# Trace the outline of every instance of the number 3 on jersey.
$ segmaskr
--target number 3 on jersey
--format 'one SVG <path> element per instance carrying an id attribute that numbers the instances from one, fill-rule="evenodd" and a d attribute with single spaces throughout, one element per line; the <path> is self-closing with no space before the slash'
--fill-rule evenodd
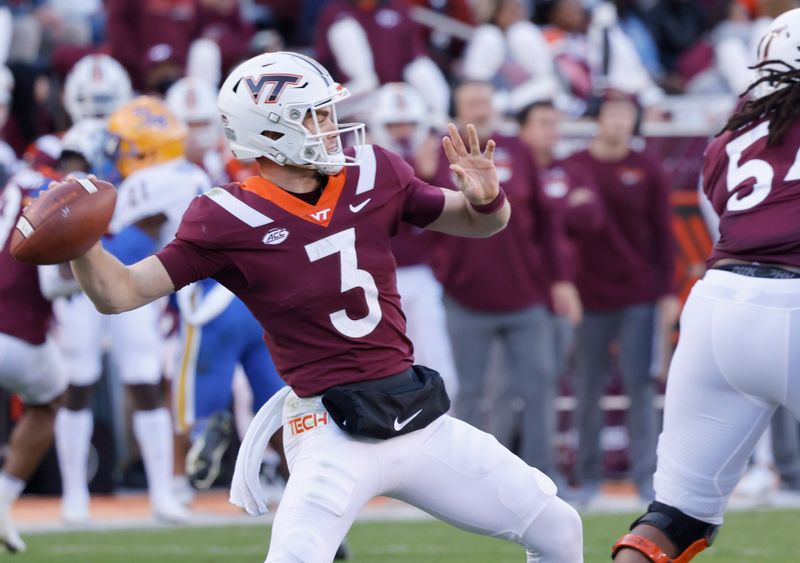
<path id="1" fill-rule="evenodd" d="M 730 193 L 751 178 L 756 179 L 750 193 L 742 197 L 730 197 L 727 202 L 727 210 L 732 211 L 741 211 L 750 209 L 763 202 L 772 190 L 774 174 L 772 166 L 764 160 L 755 159 L 739 164 L 743 152 L 759 140 L 769 134 L 769 122 L 765 121 L 753 129 L 731 141 L 726 146 L 726 152 L 729 158 L 727 177 L 727 188 Z M 785 182 L 800 180 L 800 151 L 799 151 L 792 166 L 784 179 Z"/>
<path id="2" fill-rule="evenodd" d="M 376 328 L 382 318 L 382 314 L 378 298 L 379 294 L 375 281 L 370 273 L 358 268 L 355 244 L 355 228 L 350 228 L 306 245 L 305 249 L 311 262 L 336 254 L 340 255 L 341 293 L 360 287 L 364 292 L 368 309 L 367 315 L 359 319 L 352 319 L 343 308 L 330 314 L 330 318 L 333 325 L 343 335 L 353 338 L 358 338 L 366 336 Z"/>

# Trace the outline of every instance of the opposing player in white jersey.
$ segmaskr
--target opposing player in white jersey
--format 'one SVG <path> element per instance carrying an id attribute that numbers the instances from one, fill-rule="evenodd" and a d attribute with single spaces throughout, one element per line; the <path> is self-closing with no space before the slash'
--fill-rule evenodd
<path id="1" fill-rule="evenodd" d="M 133 430 L 139 444 L 148 480 L 151 504 L 155 516 L 166 521 L 183 521 L 188 515 L 172 491 L 173 446 L 171 417 L 159 384 L 163 374 L 164 340 L 158 325 L 165 303 L 156 302 L 130 313 L 113 317 L 99 315 L 85 294 L 77 294 L 60 305 L 58 315 L 61 325 L 61 341 L 68 363 L 71 383 L 65 408 L 60 411 L 57 423 L 57 443 L 64 487 L 62 514 L 67 521 L 85 521 L 89 516 L 86 468 L 93 421 L 89 407 L 92 389 L 101 374 L 101 354 L 105 334 L 110 336 L 112 356 L 121 379 L 130 392 L 134 403 Z M 142 97 L 130 101 L 111 115 L 108 122 L 105 148 L 124 181 L 119 185 L 117 205 L 111 225 L 113 235 L 106 245 L 124 263 L 132 263 L 163 246 L 176 230 L 182 213 L 194 197 L 211 186 L 207 174 L 184 158 L 185 127 L 157 99 Z"/>
<path id="2" fill-rule="evenodd" d="M 223 124 L 237 158 L 257 158 L 261 175 L 213 189 L 191 202 L 174 240 L 157 254 L 127 267 L 97 245 L 70 265 L 99 310 L 111 313 L 133 310 L 197 280 L 213 277 L 241 298 L 261 323 L 276 367 L 288 385 L 262 408 L 247 433 L 237 461 L 231 499 L 255 514 L 265 510 L 258 472 L 267 440 L 282 425 L 291 475 L 272 528 L 268 563 L 329 563 L 360 509 L 375 495 L 388 495 L 413 504 L 456 526 L 519 543 L 530 563 L 579 563 L 583 560 L 581 521 L 576 511 L 556 496 L 556 487 L 546 475 L 524 463 L 490 436 L 446 414 L 449 404 L 441 377 L 432 369 L 414 364 L 395 282 L 395 265 L 389 241 L 402 221 L 459 236 L 488 237 L 505 227 L 512 212 L 493 165 L 494 141 L 481 151 L 475 126 L 467 126 L 468 144 L 451 123 L 444 145 L 459 191 L 434 187 L 415 177 L 411 167 L 391 151 L 363 143 L 363 124 L 338 124 L 335 104 L 349 95 L 315 60 L 289 52 L 263 54 L 243 63 L 225 80 L 218 100 Z M 342 137 L 352 133 L 358 140 L 354 149 L 343 149 Z"/>
<path id="3" fill-rule="evenodd" d="M 778 406 L 785 406 L 800 419 L 800 229 L 800 81 L 800 9 L 791 10 L 775 19 L 758 45 L 756 77 L 747 92 L 755 95 L 732 117 L 704 155 L 703 189 L 719 218 L 720 236 L 708 261 L 709 271 L 694 286 L 682 313 L 680 340 L 669 370 L 663 427 L 658 446 L 658 464 L 654 479 L 656 500 L 614 547 L 614 561 L 629 563 L 654 562 L 685 563 L 711 544 L 724 516 L 729 497 L 746 469 L 748 459 Z"/>
<path id="4" fill-rule="evenodd" d="M 404 223 L 392 241 L 392 248 L 397 264 L 397 285 L 406 319 L 407 335 L 414 344 L 415 361 L 438 370 L 444 380 L 451 400 L 455 400 L 458 392 L 458 380 L 446 326 L 445 311 L 442 301 L 443 291 L 429 264 L 430 238 L 426 230 Z M 403 83 L 387 83 L 376 92 L 368 116 L 367 131 L 373 142 L 398 154 L 415 169 L 418 176 L 425 177 L 434 173 L 439 154 L 438 140 L 434 136 L 432 119 L 424 101 L 411 85 Z"/>

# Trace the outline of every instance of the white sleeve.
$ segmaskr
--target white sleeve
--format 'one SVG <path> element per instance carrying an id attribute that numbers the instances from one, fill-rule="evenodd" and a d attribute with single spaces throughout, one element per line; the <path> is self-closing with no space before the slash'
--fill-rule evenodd
<path id="1" fill-rule="evenodd" d="M 418 57 L 406 66 L 403 72 L 405 81 L 415 88 L 420 94 L 433 114 L 432 121 L 439 126 L 446 123 L 450 100 L 450 88 L 444 76 L 438 66 L 428 57 Z"/>
<path id="2" fill-rule="evenodd" d="M 0 7 L 0 66 L 6 65 L 11 47 L 13 20 L 10 9 L 4 6 L 5 7 Z"/>
<path id="3" fill-rule="evenodd" d="M 531 76 L 527 81 L 513 89 L 510 94 L 509 109 L 513 111 L 519 111 L 529 104 L 544 99 L 554 99 L 560 92 L 560 85 L 556 71 L 550 47 L 538 27 L 527 21 L 522 21 L 512 25 L 506 32 L 510 56 Z"/>
<path id="4" fill-rule="evenodd" d="M 717 68 L 734 94 L 739 94 L 744 92 L 749 86 L 753 79 L 753 74 L 748 65 L 742 63 L 751 59 L 746 46 L 740 39 L 732 37 L 728 37 L 718 42 L 715 46 L 715 56 Z"/>
<path id="5" fill-rule="evenodd" d="M 328 30 L 327 39 L 338 66 L 350 79 L 346 85 L 353 97 L 369 93 L 378 87 L 379 83 L 375 70 L 371 47 L 365 31 L 356 20 L 350 17 L 344 17 L 333 24 Z"/>
<path id="6" fill-rule="evenodd" d="M 502 31 L 494 25 L 485 24 L 480 26 L 476 29 L 465 50 L 463 65 L 463 71 L 465 78 L 473 80 L 489 81 L 499 72 L 505 58 L 505 43 Z"/>
<path id="7" fill-rule="evenodd" d="M 38 267 L 38 274 L 41 294 L 47 299 L 51 301 L 59 297 L 65 297 L 73 294 L 82 291 L 80 286 L 74 277 L 64 278 L 60 272 L 61 265 L 44 265 Z"/>

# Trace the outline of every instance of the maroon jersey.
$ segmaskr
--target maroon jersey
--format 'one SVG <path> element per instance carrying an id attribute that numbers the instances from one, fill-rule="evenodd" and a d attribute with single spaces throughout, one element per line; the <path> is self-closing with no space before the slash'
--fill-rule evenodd
<path id="1" fill-rule="evenodd" d="M 45 341 L 52 313 L 50 302 L 41 295 L 37 266 L 17 262 L 10 253 L 10 244 L 15 225 L 23 209 L 35 196 L 39 189 L 45 185 L 45 178 L 27 168 L 13 176 L 0 194 L 0 273 L 0 332 L 23 340 L 31 344 L 38 345 Z"/>
<path id="2" fill-rule="evenodd" d="M 604 222 L 604 213 L 601 200 L 593 181 L 568 159 L 566 160 L 555 160 L 548 166 L 540 171 L 540 180 L 545 197 L 552 212 L 558 216 L 557 222 L 564 225 L 565 229 L 558 240 L 559 253 L 565 265 L 565 277 L 571 281 L 575 280 L 580 267 L 573 237 L 594 232 L 601 228 Z"/>
<path id="3" fill-rule="evenodd" d="M 668 187 L 659 164 L 643 153 L 631 150 L 626 157 L 617 161 L 601 161 L 594 158 L 587 149 L 571 157 L 569 161 L 594 179 L 601 197 L 606 216 L 603 228 L 595 232 L 574 237 L 582 266 L 575 281 L 586 309 L 612 310 L 640 303 L 650 302 L 671 292 L 674 266 L 674 243 L 671 222 L 672 218 Z"/>
<path id="4" fill-rule="evenodd" d="M 395 155 L 377 147 L 363 146 L 355 151 L 361 162 L 359 168 L 345 168 L 343 172 L 330 178 L 318 202 L 313 206 L 259 177 L 213 189 L 194 200 L 186 212 L 174 241 L 158 254 L 177 288 L 206 277 L 213 277 L 241 298 L 265 328 L 265 338 L 278 371 L 299 396 L 311 396 L 337 384 L 380 378 L 403 371 L 411 365 L 413 349 L 405 334 L 405 318 L 401 310 L 390 240 L 403 220 L 422 228 L 440 216 L 445 201 L 442 191 L 415 178 L 411 167 Z"/>
<path id="5" fill-rule="evenodd" d="M 778 146 L 766 147 L 769 121 L 762 121 L 738 131 L 723 133 L 709 145 L 704 156 L 703 189 L 720 218 L 720 237 L 712 252 L 709 265 L 724 257 L 759 262 L 786 264 L 800 267 L 800 174 L 800 123 L 795 123 Z"/>
<path id="6" fill-rule="evenodd" d="M 332 2 L 322 11 L 317 25 L 315 49 L 319 62 L 330 70 L 337 81 L 347 82 L 349 78 L 340 71 L 328 42 L 328 29 L 341 18 L 352 17 L 364 29 L 371 49 L 374 62 L 374 69 L 381 84 L 404 81 L 403 71 L 406 65 L 418 57 L 427 55 L 420 27 L 408 16 L 408 9 L 401 1 L 391 1 L 374 9 L 357 7 L 353 1 L 337 0 Z"/>
<path id="7" fill-rule="evenodd" d="M 499 181 L 506 193 L 512 208 L 509 224 L 503 231 L 489 238 L 438 237 L 433 254 L 433 268 L 448 295 L 463 306 L 477 311 L 498 312 L 509 312 L 540 304 L 549 304 L 549 286 L 552 281 L 565 279 L 563 260 L 558 254 L 557 243 L 559 228 L 542 195 L 537 170 L 527 147 L 515 137 L 493 136 L 497 146 L 494 155 Z M 455 189 L 455 182 L 446 157 L 442 151 L 438 169 L 433 179 L 436 184 Z"/>

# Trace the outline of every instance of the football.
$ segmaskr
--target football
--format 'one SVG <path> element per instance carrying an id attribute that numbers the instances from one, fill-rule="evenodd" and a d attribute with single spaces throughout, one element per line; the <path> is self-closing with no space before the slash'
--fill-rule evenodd
<path id="1" fill-rule="evenodd" d="M 22 262 L 41 265 L 62 263 L 81 256 L 95 244 L 107 230 L 114 211 L 116 199 L 116 190 L 112 184 L 93 178 L 72 179 L 57 184 L 41 193 L 30 205 L 25 208 L 16 225 L 11 244 L 12 256 Z"/>

